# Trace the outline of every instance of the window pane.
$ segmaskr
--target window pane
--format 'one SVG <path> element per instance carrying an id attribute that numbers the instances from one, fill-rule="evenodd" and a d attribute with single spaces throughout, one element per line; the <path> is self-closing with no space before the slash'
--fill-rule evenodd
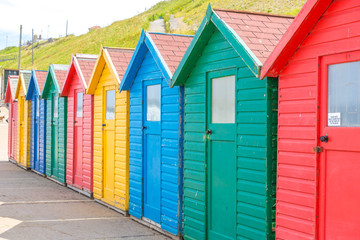
<path id="1" fill-rule="evenodd" d="M 83 117 L 83 94 L 84 93 L 81 92 L 77 93 L 77 97 L 76 101 L 77 101 L 76 113 L 76 117 Z"/>
<path id="2" fill-rule="evenodd" d="M 212 97 L 211 104 L 212 102 L 211 112 L 212 110 L 211 119 L 211 123 L 235 123 L 235 76 L 226 76 L 228 77 L 216 78 L 212 79 Z"/>
<path id="3" fill-rule="evenodd" d="M 159 84 L 157 85 L 153 85 L 147 86 L 147 121 L 160 121 L 161 117 L 161 85 Z"/>
<path id="4" fill-rule="evenodd" d="M 328 74 L 328 126 L 339 127 L 353 127 L 360 126 L 360 62 L 352 62 L 350 63 L 346 63 L 333 65 L 329 65 Z"/>
<path id="5" fill-rule="evenodd" d="M 40 113 L 39 105 L 40 101 L 40 97 L 38 97 L 40 96 L 36 97 L 35 102 L 36 100 L 36 108 L 35 106 L 36 110 L 35 108 L 36 116 L 37 117 L 39 117 Z"/>
<path id="6" fill-rule="evenodd" d="M 110 90 L 106 92 L 106 119 L 109 120 L 115 119 L 115 90 Z"/>
<path id="7" fill-rule="evenodd" d="M 56 95 L 54 95 L 54 101 L 53 99 L 54 103 L 54 117 L 58 117 L 58 96 Z"/>

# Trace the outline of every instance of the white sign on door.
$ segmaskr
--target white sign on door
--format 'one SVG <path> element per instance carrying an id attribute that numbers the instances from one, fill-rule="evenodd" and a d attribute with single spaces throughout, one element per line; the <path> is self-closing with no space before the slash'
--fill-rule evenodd
<path id="1" fill-rule="evenodd" d="M 341 126 L 341 113 L 328 113 L 328 125 L 329 127 L 334 126 Z"/>

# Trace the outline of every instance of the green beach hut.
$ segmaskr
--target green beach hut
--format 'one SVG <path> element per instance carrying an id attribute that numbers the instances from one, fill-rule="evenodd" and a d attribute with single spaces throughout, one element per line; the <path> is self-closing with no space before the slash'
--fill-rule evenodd
<path id="1" fill-rule="evenodd" d="M 64 65 L 50 64 L 41 97 L 46 100 L 46 176 L 58 183 L 65 185 L 66 177 L 66 140 L 67 118 L 67 97 L 60 97 L 61 90 L 59 86 L 62 86 L 66 78 L 69 65 Z"/>
<path id="2" fill-rule="evenodd" d="M 209 6 L 205 17 L 174 75 L 171 86 L 184 86 L 184 164 L 183 235 L 185 239 L 215 239 L 219 240 L 238 239 L 274 239 L 275 235 L 273 231 L 275 218 L 276 177 L 277 102 L 278 94 L 276 80 L 270 78 L 259 80 L 261 67 L 292 21 L 292 17 L 228 10 L 214 10 Z"/>

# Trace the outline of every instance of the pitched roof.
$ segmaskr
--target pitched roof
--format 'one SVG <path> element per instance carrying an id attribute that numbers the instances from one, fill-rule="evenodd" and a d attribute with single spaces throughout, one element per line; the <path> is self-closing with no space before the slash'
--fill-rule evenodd
<path id="1" fill-rule="evenodd" d="M 296 51 L 307 36 L 316 23 L 325 12 L 328 8 L 330 4 L 332 4 L 333 0 L 308 0 L 303 7 L 284 35 L 283 37 L 274 50 L 268 58 L 261 71 L 261 80 L 265 77 L 277 77 L 281 71 L 285 66 L 290 58 Z"/>
<path id="2" fill-rule="evenodd" d="M 86 92 L 86 94 L 94 94 L 96 88 L 101 77 L 105 65 L 107 65 L 110 71 L 113 80 L 116 85 L 120 84 L 121 80 L 124 75 L 130 61 L 132 57 L 134 50 L 132 49 L 115 48 L 107 47 L 103 47 L 100 49 L 100 53 L 98 57 L 91 75 Z"/>
<path id="3" fill-rule="evenodd" d="M 233 29 L 236 33 L 245 43 L 258 59 L 263 63 L 264 63 L 290 25 L 294 18 L 293 16 L 274 15 L 262 13 L 258 13 L 242 11 L 214 9 L 216 13 L 227 25 Z"/>
<path id="4" fill-rule="evenodd" d="M 34 70 L 40 92 L 41 93 L 44 86 L 47 74 L 47 71 L 38 70 Z"/>
<path id="5" fill-rule="evenodd" d="M 160 70 L 164 79 L 165 79 L 170 86 L 173 75 L 181 60 L 192 40 L 193 36 L 175 34 L 157 33 L 148 33 L 143 30 L 140 37 L 134 53 L 128 66 L 119 88 L 120 91 L 129 90 L 141 66 L 145 56 L 149 51 L 157 66 Z"/>
<path id="6" fill-rule="evenodd" d="M 85 81 L 88 86 L 91 76 L 92 72 L 96 63 L 97 57 L 97 55 L 92 55 L 76 54 L 75 56 L 79 64 L 80 70 L 81 71 Z"/>
<path id="7" fill-rule="evenodd" d="M 20 70 L 20 76 L 23 81 L 23 82 L 25 86 L 25 90 L 24 90 L 26 94 L 26 90 L 27 91 L 31 76 L 31 71 L 25 70 Z"/>
<path id="8" fill-rule="evenodd" d="M 67 73 L 69 66 L 70 65 L 63 65 L 57 64 L 53 64 L 53 67 L 56 79 L 57 79 L 59 87 L 60 86 L 62 86 L 66 78 Z"/>
<path id="9" fill-rule="evenodd" d="M 167 65 L 172 74 L 174 73 L 181 60 L 185 53 L 193 38 L 193 36 L 180 35 L 174 34 L 153 33 L 149 33 L 149 35 L 156 46 Z"/>
<path id="10" fill-rule="evenodd" d="M 209 4 L 206 14 L 193 40 L 190 44 L 184 56 L 176 70 L 172 79 L 171 86 L 182 86 L 186 81 L 187 77 L 210 38 L 213 34 L 214 29 L 217 29 L 224 37 L 256 77 L 260 76 L 261 67 L 291 22 L 294 17 L 259 13 L 219 9 L 214 11 Z"/>
<path id="11" fill-rule="evenodd" d="M 108 52 L 112 63 L 115 68 L 120 80 L 124 75 L 126 70 L 133 54 L 134 50 L 130 49 L 115 48 L 105 47 L 103 48 Z"/>

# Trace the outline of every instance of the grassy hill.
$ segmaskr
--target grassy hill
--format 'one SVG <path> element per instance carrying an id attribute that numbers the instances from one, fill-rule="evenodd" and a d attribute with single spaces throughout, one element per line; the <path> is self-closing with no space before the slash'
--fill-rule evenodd
<path id="1" fill-rule="evenodd" d="M 69 64 L 71 59 L 71 55 L 77 53 L 98 54 L 101 46 L 135 48 L 142 29 L 148 29 L 150 23 L 155 15 L 155 19 L 161 17 L 168 21 L 172 13 L 177 17 L 184 17 L 184 21 L 194 29 L 200 24 L 209 3 L 209 0 L 168 0 L 159 3 L 148 10 L 132 18 L 116 22 L 102 29 L 96 29 L 79 36 L 70 36 L 57 39 L 51 43 L 41 44 L 34 49 L 34 65 L 32 65 L 31 52 L 31 47 L 22 47 L 21 66 L 22 69 L 47 69 L 50 63 L 63 64 Z M 213 8 L 219 8 L 241 10 L 248 10 L 252 11 L 279 14 L 296 15 L 307 0 L 212 0 L 211 4 Z M 18 51 L 18 47 L 9 47 L 0 51 L 0 59 L 16 57 Z M 10 61 L 0 62 L 0 68 L 17 68 L 18 59 L 15 59 Z M 195 34 L 190 30 L 178 31 L 179 33 Z"/>

